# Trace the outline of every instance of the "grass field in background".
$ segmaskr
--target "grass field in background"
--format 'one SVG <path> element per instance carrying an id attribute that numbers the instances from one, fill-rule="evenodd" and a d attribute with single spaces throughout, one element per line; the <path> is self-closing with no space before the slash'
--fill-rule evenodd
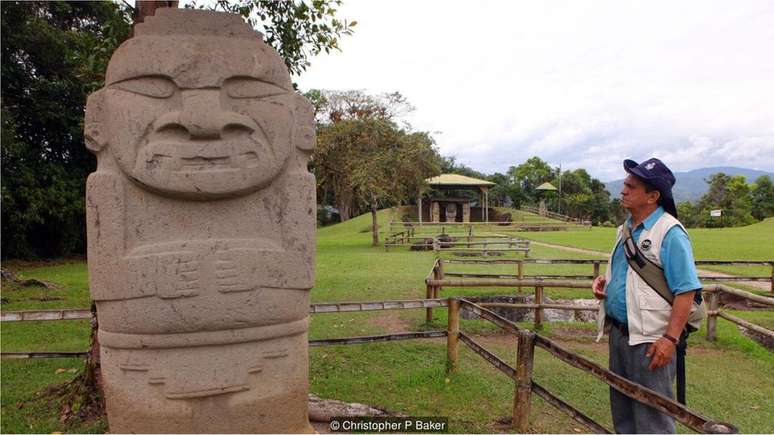
<path id="1" fill-rule="evenodd" d="M 740 259 L 769 261 L 774 259 L 774 218 L 769 218 L 761 222 L 744 227 L 711 229 L 707 228 L 698 228 L 688 229 L 694 251 L 695 259 L 700 260 L 736 260 Z M 548 232 L 520 232 L 519 235 L 526 238 L 564 246 L 583 248 L 606 253 L 610 252 L 616 236 L 616 228 L 592 227 L 584 230 Z"/>
<path id="2" fill-rule="evenodd" d="M 461 345 L 461 370 L 452 376 L 445 373 L 446 352 L 444 339 L 312 348 L 310 352 L 311 391 L 322 397 L 364 403 L 411 415 L 448 415 L 453 432 L 510 432 L 508 427 L 495 421 L 512 413 L 513 383 L 466 347 Z M 717 343 L 706 342 L 703 331 L 692 336 L 688 360 L 688 406 L 706 415 L 736 424 L 743 432 L 774 432 L 774 379 L 764 374 L 774 371 L 774 355 L 743 335 L 732 323 L 719 319 Z M 389 250 L 370 246 L 370 214 L 341 224 L 319 229 L 317 239 L 316 285 L 311 294 L 314 302 L 402 299 L 424 298 L 424 280 L 435 258 L 433 252 L 411 252 L 404 248 Z M 65 428 L 58 422 L 56 407 L 29 400 L 45 385 L 66 381 L 83 362 L 74 359 L 2 360 L 2 432 L 97 432 L 106 430 L 105 421 L 83 427 Z M 84 261 L 33 266 L 13 262 L 4 264 L 23 277 L 52 281 L 61 287 L 56 290 L 3 286 L 4 311 L 23 309 L 88 308 L 88 279 Z M 446 328 L 446 309 L 436 309 L 432 324 L 424 324 L 424 310 L 413 310 L 312 315 L 310 338 L 315 339 Z M 607 389 L 601 382 L 538 350 L 535 363 L 535 381 L 609 427 L 610 423 Z M 42 351 L 85 350 L 88 345 L 89 322 L 80 321 L 2 323 L 2 351 Z M 593 326 L 587 323 L 546 324 L 543 333 L 557 339 L 561 344 L 606 366 L 606 344 L 592 343 Z M 488 348 L 511 363 L 515 358 L 515 339 L 498 333 L 490 323 L 477 320 L 462 320 L 462 330 L 473 334 Z M 532 432 L 567 432 L 585 429 L 535 396 L 530 419 Z M 526 273 L 591 274 L 592 265 L 527 265 Z M 513 294 L 514 288 L 445 288 L 441 296 L 460 295 Z M 595 258 L 587 255 L 534 246 L 530 258 Z M 447 265 L 446 270 L 515 273 L 515 266 L 485 266 Z M 546 294 L 553 298 L 590 298 L 588 290 L 548 289 Z M 771 328 L 773 321 L 769 312 L 732 312 L 739 316 Z M 527 236 L 572 236 L 575 232 L 531 233 Z M 390 211 L 381 211 L 378 218 L 384 229 L 390 218 Z M 41 301 L 44 296 L 63 299 Z M 695 242 L 703 236 L 692 235 Z"/>
<path id="3" fill-rule="evenodd" d="M 769 218 L 761 222 L 745 227 L 712 229 L 704 228 L 688 229 L 696 260 L 745 260 L 774 261 L 774 218 Z M 519 236 L 532 240 L 570 247 L 587 249 L 609 254 L 615 241 L 616 228 L 593 227 L 589 229 L 556 232 L 518 232 Z M 771 267 L 763 266 L 700 266 L 704 269 L 742 276 L 771 276 Z"/>

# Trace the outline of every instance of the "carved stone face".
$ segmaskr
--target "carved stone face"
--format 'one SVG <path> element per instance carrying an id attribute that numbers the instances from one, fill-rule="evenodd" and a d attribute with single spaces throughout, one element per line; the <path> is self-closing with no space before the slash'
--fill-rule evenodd
<path id="1" fill-rule="evenodd" d="M 100 134 L 121 170 L 136 183 L 162 194 L 193 199 L 208 199 L 241 195 L 264 187 L 282 171 L 289 156 L 293 139 L 294 115 L 297 99 L 280 58 L 258 39 L 232 38 L 214 36 L 180 37 L 165 35 L 136 37 L 123 44 L 111 59 L 103 94 Z"/>

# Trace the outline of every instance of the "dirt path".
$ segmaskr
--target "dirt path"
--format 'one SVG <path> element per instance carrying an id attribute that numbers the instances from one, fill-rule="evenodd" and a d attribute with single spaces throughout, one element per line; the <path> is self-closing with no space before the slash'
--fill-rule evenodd
<path id="1" fill-rule="evenodd" d="M 554 244 L 530 240 L 530 244 L 562 250 L 570 252 L 583 253 L 601 257 L 607 258 L 609 254 L 603 252 L 592 250 L 580 248 L 570 247 Z"/>
<path id="2" fill-rule="evenodd" d="M 535 245 L 557 249 L 569 252 L 583 253 L 600 257 L 608 258 L 609 254 L 603 252 L 580 248 L 570 247 L 554 244 L 530 240 L 530 243 Z M 703 269 L 697 269 L 697 272 L 702 275 L 725 277 L 734 277 L 735 275 Z M 745 285 L 763 290 L 771 290 L 771 284 L 767 282 L 744 282 Z M 724 282 L 724 284 L 728 284 L 728 282 Z"/>

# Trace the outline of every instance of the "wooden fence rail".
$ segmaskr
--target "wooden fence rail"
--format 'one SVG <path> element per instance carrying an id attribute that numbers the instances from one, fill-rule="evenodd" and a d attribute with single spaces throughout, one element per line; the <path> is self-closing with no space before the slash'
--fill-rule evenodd
<path id="1" fill-rule="evenodd" d="M 600 425 L 577 409 L 568 404 L 538 385 L 532 380 L 530 390 L 557 408 L 563 411 L 576 421 L 582 424 L 595 433 L 610 433 L 607 429 Z M 459 340 L 466 344 L 469 348 L 513 380 L 518 382 L 516 369 L 511 366 L 494 354 L 487 350 L 466 334 L 458 331 L 458 336 Z M 526 414 L 519 412 L 519 416 L 513 416 L 512 422 L 519 432 L 526 433 L 527 429 L 519 426 L 529 421 L 523 418 Z M 518 410 L 523 411 L 518 407 L 516 399 L 514 402 L 514 411 Z M 456 368 L 456 361 L 447 365 L 453 364 Z"/>
<path id="2" fill-rule="evenodd" d="M 308 341 L 309 347 L 316 347 L 334 345 L 345 345 L 406 340 L 417 339 L 437 338 L 446 337 L 448 331 L 442 330 L 437 331 L 429 331 L 409 332 L 380 335 L 337 338 L 310 340 Z M 89 352 L 77 352 L 3 352 L 0 354 L 1 358 L 20 359 L 53 358 L 86 358 Z"/>
<path id="3" fill-rule="evenodd" d="M 450 298 L 449 299 L 376 301 L 311 304 L 309 313 L 329 313 L 358 311 L 425 308 L 431 305 L 437 307 L 448 306 L 449 312 L 447 330 L 396 333 L 383 335 L 310 340 L 308 346 L 343 345 L 418 339 L 447 338 L 447 370 L 457 370 L 458 350 L 457 342 L 461 341 L 515 381 L 513 417 L 512 421 L 515 428 L 521 432 L 527 432 L 530 404 L 530 397 L 533 392 L 594 432 L 605 433 L 609 431 L 581 412 L 537 384 L 532 377 L 532 367 L 534 360 L 534 346 L 540 347 L 559 359 L 574 367 L 591 374 L 629 397 L 653 407 L 673 417 L 690 428 L 700 432 L 713 433 L 730 433 L 736 430 L 731 424 L 714 422 L 676 402 L 615 374 L 584 357 L 562 348 L 552 341 L 517 325 L 469 299 Z M 515 369 L 481 346 L 460 330 L 460 312 L 463 308 L 518 336 L 517 363 Z M 2 358 L 40 358 L 85 357 L 87 352 L 2 352 Z M 590 308 L 542 304 L 528 304 L 539 308 L 571 309 Z M 442 265 L 434 264 L 433 273 L 436 277 L 443 277 Z M 19 315 L 17 319 L 24 319 L 24 315 Z"/>
<path id="4" fill-rule="evenodd" d="M 760 296 L 741 290 L 732 288 L 722 285 L 717 285 L 712 288 L 706 289 L 708 310 L 707 313 L 707 339 L 710 341 L 715 341 L 717 337 L 717 318 L 720 317 L 745 328 L 767 337 L 774 339 L 774 331 L 752 323 L 729 314 L 719 308 L 719 303 L 720 293 L 726 293 L 761 304 L 774 307 L 774 298 Z"/>
<path id="5" fill-rule="evenodd" d="M 535 214 L 539 216 L 545 216 L 549 217 L 553 219 L 580 224 L 587 225 L 591 225 L 591 221 L 588 219 L 576 218 L 565 215 L 558 213 L 546 210 L 542 210 L 542 212 L 539 208 L 528 206 L 521 206 L 520 210 Z"/>
<path id="6" fill-rule="evenodd" d="M 532 350 L 522 348 L 540 347 L 564 362 L 596 377 L 621 393 L 671 416 L 688 427 L 700 433 L 733 433 L 737 431 L 733 425 L 713 421 L 706 417 L 669 398 L 631 381 L 604 368 L 591 360 L 563 348 L 547 338 L 520 328 L 514 323 L 479 305 L 460 298 L 461 309 L 467 309 L 483 319 L 488 320 L 510 333 L 516 334 L 519 338 L 519 352 L 517 356 L 516 378 L 517 386 L 514 401 L 514 426 L 521 432 L 526 432 L 529 407 L 529 395 L 526 391 L 531 391 L 531 371 L 533 354 Z M 471 341 L 461 338 L 467 345 Z M 503 362 L 498 359 L 498 364 Z"/>
<path id="7" fill-rule="evenodd" d="M 517 265 L 517 274 L 486 273 L 447 272 L 447 276 L 454 276 L 468 278 L 513 278 L 536 277 L 578 279 L 592 279 L 600 275 L 601 265 L 607 261 L 588 259 L 533 259 L 526 258 L 522 259 L 442 259 L 442 263 L 452 264 L 498 265 L 509 264 Z M 700 266 L 706 265 L 723 266 L 763 266 L 771 268 L 771 274 L 767 276 L 729 276 L 703 275 L 699 276 L 700 280 L 719 282 L 771 282 L 770 292 L 774 293 L 774 261 L 734 260 L 696 260 L 695 265 Z M 593 270 L 591 275 L 524 275 L 524 268 L 525 264 L 535 264 L 552 265 L 557 264 L 592 265 Z"/>
<path id="8" fill-rule="evenodd" d="M 61 310 L 37 310 L 15 311 L 4 311 L 0 313 L 0 321 L 4 322 L 13 321 L 41 321 L 62 320 L 91 319 L 91 311 L 87 309 L 63 309 Z"/>

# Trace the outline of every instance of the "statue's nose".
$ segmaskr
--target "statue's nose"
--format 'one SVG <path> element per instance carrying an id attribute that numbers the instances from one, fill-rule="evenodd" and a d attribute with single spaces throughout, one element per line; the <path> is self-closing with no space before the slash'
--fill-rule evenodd
<path id="1" fill-rule="evenodd" d="M 161 116 L 154 122 L 154 130 L 158 132 L 170 128 L 178 129 L 181 127 L 187 131 L 191 139 L 220 139 L 225 128 L 239 129 L 250 134 L 258 132 L 265 138 L 265 133 L 256 122 L 248 116 L 229 110 L 224 109 L 221 104 L 219 89 L 193 89 L 182 91 L 182 106 L 180 111 L 172 111 Z"/>
<path id="2" fill-rule="evenodd" d="M 179 122 L 188 131 L 192 138 L 219 138 L 224 127 L 223 117 L 219 116 L 221 111 L 220 94 L 217 89 L 197 89 L 183 91 L 182 96 L 182 110 L 179 116 Z"/>

